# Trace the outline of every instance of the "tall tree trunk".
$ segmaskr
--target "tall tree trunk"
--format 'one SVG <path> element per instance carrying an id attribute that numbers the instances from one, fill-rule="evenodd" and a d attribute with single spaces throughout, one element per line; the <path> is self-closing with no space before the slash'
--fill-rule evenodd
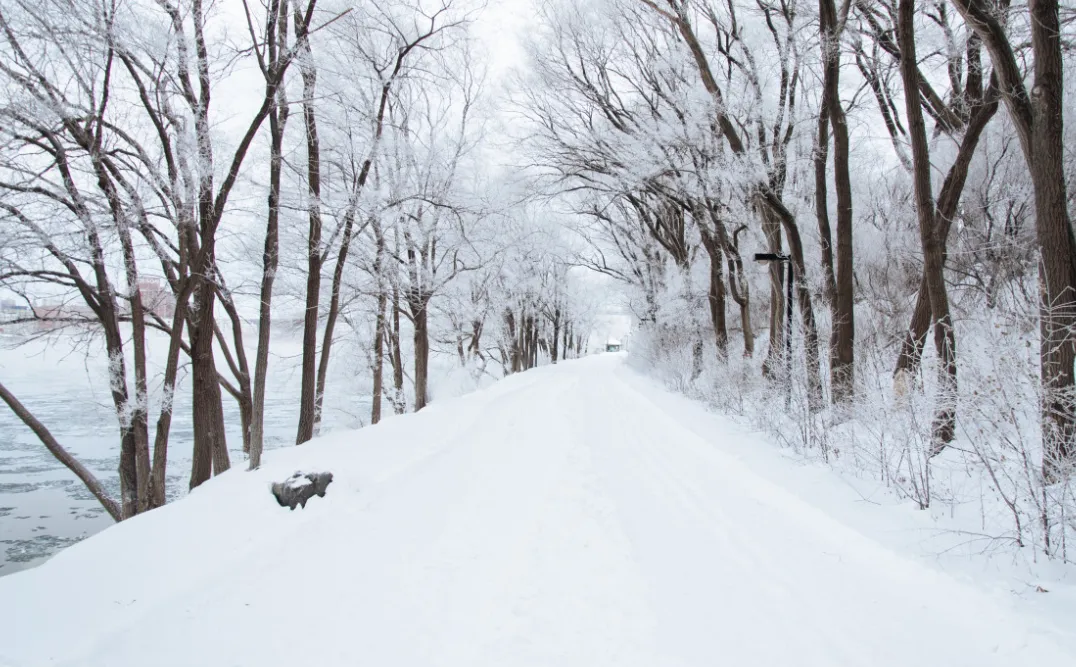
<path id="1" fill-rule="evenodd" d="M 828 177 L 827 168 L 829 149 L 829 113 L 824 95 L 819 113 L 815 148 L 813 158 L 815 173 L 815 208 L 818 227 L 822 259 L 823 280 L 825 300 L 831 311 L 832 319 L 836 322 L 836 284 L 834 265 L 831 228 L 828 207 Z"/>
<path id="2" fill-rule="evenodd" d="M 510 308 L 506 309 L 503 317 L 507 330 L 507 334 L 506 338 L 509 343 L 510 373 L 515 373 L 520 371 L 520 365 L 518 337 L 516 331 L 516 323 L 514 311 Z"/>
<path id="3" fill-rule="evenodd" d="M 394 410 L 396 414 L 403 414 L 406 410 L 406 403 L 404 399 L 404 379 L 401 344 L 400 307 L 398 288 L 393 286 L 393 297 L 391 343 L 391 356 L 393 368 L 394 398 L 393 398 Z"/>
<path id="4" fill-rule="evenodd" d="M 226 453 L 226 441 L 223 429 L 222 398 L 213 354 L 215 290 L 206 276 L 199 280 L 190 326 L 193 409 L 192 419 L 194 434 L 194 443 L 190 489 L 206 481 L 212 476 L 214 468 L 226 468 L 220 452 Z"/>
<path id="5" fill-rule="evenodd" d="M 738 249 L 738 235 L 747 228 L 743 226 L 734 231 L 724 249 L 729 270 L 729 290 L 733 299 L 739 307 L 744 348 L 744 358 L 753 358 L 754 350 L 754 335 L 751 317 L 750 290 L 744 272 L 743 262 Z"/>
<path id="6" fill-rule="evenodd" d="M 377 298 L 375 331 L 373 345 L 373 384 L 372 393 L 371 424 L 377 424 L 381 419 L 383 390 L 385 331 L 387 324 L 387 318 L 386 313 L 388 298 L 387 292 L 382 273 L 385 245 L 385 240 L 379 222 L 375 217 L 372 221 L 376 245 L 373 269 L 377 284 Z"/>
<path id="7" fill-rule="evenodd" d="M 723 361 L 727 360 L 728 352 L 728 335 L 726 317 L 726 309 L 725 288 L 723 270 L 724 253 L 718 241 L 709 231 L 704 229 L 700 226 L 701 239 L 710 261 L 710 279 L 708 299 L 711 317 L 711 323 L 719 358 Z"/>
<path id="8" fill-rule="evenodd" d="M 223 277 L 218 271 L 219 288 L 218 297 L 230 320 L 233 337 L 234 354 L 230 353 L 222 332 L 218 328 L 217 337 L 222 351 L 238 386 L 229 389 L 239 408 L 244 452 L 250 454 L 250 429 L 253 407 L 250 372 L 242 329 L 242 321 L 231 295 L 224 285 Z"/>
<path id="9" fill-rule="evenodd" d="M 189 292 L 193 283 L 188 276 L 177 281 L 177 301 L 173 315 L 162 390 L 162 407 L 156 424 L 150 487 L 150 508 L 162 507 L 166 503 L 167 458 L 171 421 L 174 409 L 174 396 L 179 364 L 179 357 L 183 336 L 183 324 L 187 319 Z"/>
<path id="10" fill-rule="evenodd" d="M 127 217 L 115 185 L 102 161 L 99 141 L 88 147 L 100 188 L 106 195 L 121 245 L 126 279 L 128 286 L 132 328 L 133 357 L 135 376 L 135 394 L 132 402 L 127 386 L 126 366 L 114 290 L 98 274 L 99 285 L 104 285 L 103 293 L 108 302 L 102 310 L 105 317 L 106 344 L 110 360 L 110 382 L 116 402 L 117 412 L 126 423 L 120 428 L 123 432 L 121 449 L 120 468 L 122 508 L 125 518 L 149 509 L 150 459 L 148 437 L 148 394 L 146 365 L 145 320 L 135 253 Z M 100 256 L 97 252 L 100 248 L 94 234 L 95 261 Z"/>
<path id="11" fill-rule="evenodd" d="M 937 240 L 940 244 L 944 263 L 947 241 L 966 181 L 970 165 L 983 131 L 997 112 L 999 105 L 999 94 L 996 78 L 992 77 L 990 86 L 984 98 L 974 101 L 970 119 L 953 164 L 950 168 L 943 183 L 937 202 Z M 894 374 L 894 390 L 899 396 L 910 390 L 918 373 L 922 353 L 931 321 L 931 308 L 925 274 L 921 279 L 911 321 L 904 335 Z"/>
<path id="12" fill-rule="evenodd" d="M 268 198 L 268 211 L 262 261 L 259 307 L 258 338 L 255 361 L 250 425 L 249 470 L 255 470 L 260 466 L 264 443 L 265 397 L 272 318 L 271 306 L 276 273 L 279 265 L 279 218 L 282 166 L 283 139 L 289 112 L 285 91 L 282 85 L 272 99 L 269 113 L 270 131 L 270 180 Z M 269 21 L 267 49 L 271 65 L 278 68 L 282 50 L 287 47 L 289 0 L 278 0 L 276 18 Z"/>
<path id="13" fill-rule="evenodd" d="M 417 412 L 426 406 L 428 401 L 428 373 L 429 351 L 428 324 L 428 296 L 420 294 L 411 298 L 412 313 L 415 372 L 415 396 L 414 411 Z"/>
<path id="14" fill-rule="evenodd" d="M 89 154 L 99 189 L 105 193 L 111 215 L 121 243 L 126 278 L 130 292 L 135 354 L 136 390 L 133 402 L 128 388 L 125 353 L 120 327 L 120 308 L 117 296 L 106 272 L 104 251 L 97 227 L 79 196 L 76 205 L 83 220 L 86 241 L 91 254 L 98 290 L 97 313 L 104 332 L 109 364 L 109 382 L 115 410 L 120 423 L 121 443 L 119 470 L 121 493 L 121 511 L 125 519 L 147 508 L 148 474 L 148 431 L 146 422 L 145 327 L 139 287 L 136 261 L 126 212 L 115 185 L 102 158 L 101 133 L 97 132 L 72 132 L 76 140 Z M 103 99 L 107 99 L 109 93 L 108 84 L 113 60 L 110 52 L 105 69 Z M 69 192 L 74 189 L 65 159 L 62 168 Z M 140 467 L 144 474 L 139 478 Z"/>
<path id="15" fill-rule="evenodd" d="M 215 233 L 222 213 L 214 183 L 214 167 L 213 144 L 208 116 L 211 97 L 210 63 L 204 33 L 205 17 L 202 0 L 192 0 L 192 6 L 199 88 L 198 98 L 189 100 L 195 115 L 195 131 L 197 144 L 198 210 L 197 239 L 193 227 L 186 231 L 193 238 L 188 244 L 188 250 L 195 252 L 190 271 L 194 286 L 190 296 L 196 301 L 190 311 L 189 329 L 191 342 L 192 416 L 194 440 L 190 489 L 209 479 L 216 463 L 222 463 L 221 451 L 226 455 L 226 438 L 223 428 L 223 406 L 213 352 L 213 345 L 216 327 L 214 309 L 216 291 L 212 284 L 215 259 Z"/>
<path id="16" fill-rule="evenodd" d="M 955 403 L 957 388 L 956 346 L 944 277 L 943 243 L 937 222 L 931 183 L 931 164 L 919 90 L 914 28 L 914 0 L 900 0 L 898 34 L 901 52 L 901 67 L 912 152 L 914 186 L 924 260 L 924 276 L 935 326 L 934 338 L 939 362 L 939 378 L 938 405 L 933 423 L 931 455 L 939 454 L 955 435 Z"/>
<path id="17" fill-rule="evenodd" d="M 561 312 L 559 308 L 555 308 L 552 320 L 553 331 L 550 341 L 550 347 L 551 363 L 556 364 L 559 359 L 559 342 L 561 326 Z"/>
<path id="18" fill-rule="evenodd" d="M 297 46 L 301 53 L 299 61 L 303 87 L 303 114 L 306 139 L 307 161 L 308 229 L 306 304 L 304 316 L 304 322 L 299 424 L 296 439 L 297 445 L 312 439 L 317 420 L 316 407 L 317 336 L 319 313 L 322 260 L 321 249 L 322 242 L 320 146 L 315 109 L 317 77 L 308 35 L 299 33 L 302 14 L 296 10 Z"/>
<path id="19" fill-rule="evenodd" d="M 340 296 L 344 269 L 352 240 L 355 210 L 351 208 L 346 215 L 340 248 L 334 270 L 331 286 L 330 301 L 322 343 L 321 353 L 317 371 L 315 409 L 315 433 L 320 425 L 328 367 L 336 322 L 338 318 L 340 306 Z"/>
<path id="20" fill-rule="evenodd" d="M 979 35 L 990 54 L 1009 113 L 1019 135 L 1035 193 L 1036 230 L 1041 259 L 1039 266 L 1041 308 L 1040 327 L 1040 363 L 1044 397 L 1042 421 L 1044 438 L 1043 470 L 1045 479 L 1052 482 L 1065 476 L 1074 454 L 1072 441 L 1076 427 L 1076 417 L 1070 395 L 1076 385 L 1073 365 L 1076 360 L 1076 344 L 1072 333 L 1076 318 L 1076 246 L 1068 210 L 1064 170 L 1063 99 L 1063 65 L 1058 1 L 1054 0 L 1029 0 L 1032 50 L 1034 54 L 1034 84 L 1030 95 L 1026 89 L 1014 52 L 996 13 L 980 0 L 952 0 L 971 28 Z"/>
<path id="21" fill-rule="evenodd" d="M 846 118 L 839 94 L 840 44 L 838 17 L 834 0 L 819 0 L 821 46 L 824 65 L 823 105 L 827 111 L 832 129 L 834 169 L 837 200 L 835 303 L 831 345 L 831 392 L 834 403 L 845 403 L 854 396 L 854 295 L 852 227 L 853 207 L 849 161 L 850 148 Z"/>
<path id="22" fill-rule="evenodd" d="M 376 324 L 373 346 L 373 380 L 371 418 L 371 424 L 376 424 L 381 420 L 383 385 L 384 359 L 384 331 L 386 323 L 386 316 L 387 296 L 383 290 L 378 293 Z"/>
<path id="23" fill-rule="evenodd" d="M 1073 438 L 1076 432 L 1073 398 L 1074 382 L 1076 302 L 1076 247 L 1069 213 L 1064 165 L 1065 145 L 1062 111 L 1064 107 L 1063 64 L 1058 3 L 1045 0 L 1030 0 L 1032 41 L 1035 57 L 1035 83 L 1032 90 L 1031 103 L 1033 117 L 1029 159 L 1035 194 L 1036 220 L 1041 254 L 1040 277 L 1043 313 L 1040 336 L 1042 343 L 1041 363 L 1043 383 L 1046 388 L 1044 473 L 1047 480 L 1058 480 L 1068 475 L 1074 458 Z"/>
<path id="24" fill-rule="evenodd" d="M 134 281 L 135 285 L 131 288 L 130 303 L 132 318 L 132 337 L 134 358 L 135 384 L 135 398 L 131 413 L 131 424 L 135 445 L 135 459 L 137 506 L 136 511 L 140 513 L 151 509 L 151 468 L 148 431 L 148 392 L 146 360 L 145 319 L 137 271 L 134 267 L 134 258 L 132 245 L 130 258 L 124 261 L 132 267 L 128 272 L 128 282 Z M 131 238 L 125 233 L 128 243 Z"/>
<path id="25" fill-rule="evenodd" d="M 481 338 L 484 327 L 484 320 L 476 319 L 472 321 L 472 332 L 469 347 L 469 354 L 472 359 L 479 357 L 481 352 Z"/>

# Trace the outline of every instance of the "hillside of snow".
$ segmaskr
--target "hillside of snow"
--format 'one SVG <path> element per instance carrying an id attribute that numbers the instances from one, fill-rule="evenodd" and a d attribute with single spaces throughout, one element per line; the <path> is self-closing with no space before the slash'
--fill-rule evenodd
<path id="1" fill-rule="evenodd" d="M 867 503 L 828 470 L 798 464 L 725 419 L 667 392 L 626 366 L 622 354 L 608 354 L 519 373 L 475 394 L 437 402 L 420 412 L 271 453 L 257 473 L 233 468 L 173 504 L 119 524 L 58 554 L 42 566 L 0 579 L 0 667 L 63 665 L 73 667 L 291 665 L 494 666 L 688 666 L 700 665 L 995 666 L 1076 664 L 1073 590 L 1059 570 L 1040 594 L 944 569 L 901 546 L 924 542 L 934 530 L 905 507 Z M 268 486 L 298 470 L 333 472 L 329 493 L 292 512 L 275 504 Z"/>

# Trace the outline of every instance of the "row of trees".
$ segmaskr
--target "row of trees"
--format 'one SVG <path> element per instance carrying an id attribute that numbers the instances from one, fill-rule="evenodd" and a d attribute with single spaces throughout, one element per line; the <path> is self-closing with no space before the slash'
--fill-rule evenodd
<path id="1" fill-rule="evenodd" d="M 1069 217 L 1063 121 L 1064 26 L 1073 19 L 1071 9 L 1043 0 L 1012 7 L 1008 1 L 820 0 L 815 4 L 793 0 L 608 0 L 598 4 L 567 1 L 544 6 L 540 34 L 531 45 L 532 70 L 519 81 L 516 107 L 530 122 L 525 140 L 550 190 L 566 198 L 585 219 L 580 233 L 591 243 L 590 265 L 631 285 L 637 296 L 640 322 L 659 326 L 659 302 L 670 290 L 692 301 L 698 253 L 704 254 L 710 331 L 706 336 L 722 360 L 729 354 L 728 294 L 739 308 L 744 355 L 753 355 L 756 330 L 742 244 L 748 238 L 789 259 L 769 264 L 769 343 L 762 373 L 772 375 L 785 354 L 783 272 L 794 273 L 804 377 L 811 410 L 823 408 L 826 394 L 836 406 L 850 406 L 856 399 L 857 282 L 865 278 L 855 252 L 876 240 L 854 238 L 872 208 L 865 203 L 876 179 L 910 182 L 918 227 L 920 271 L 912 316 L 890 335 L 902 341 L 894 359 L 895 383 L 906 390 L 915 382 L 931 329 L 938 362 L 931 451 L 939 454 L 955 437 L 958 363 L 947 266 L 951 229 L 978 222 L 964 191 L 986 133 L 1017 136 L 1034 201 L 1012 205 L 1032 209 L 1039 262 L 1042 470 L 1048 480 L 1063 478 L 1071 463 L 1076 409 L 1073 373 L 1076 251 Z M 860 142 L 860 159 L 874 163 L 854 176 L 852 141 Z M 694 374 L 699 373 L 704 336 L 696 324 Z M 830 335 L 823 351 L 819 301 L 828 315 Z M 1005 202 L 991 202 L 989 217 Z M 828 366 L 828 391 L 821 377 Z"/>
<path id="2" fill-rule="evenodd" d="M 553 360 L 578 351 L 586 320 L 565 263 L 547 253 L 519 254 L 535 231 L 534 218 L 512 196 L 512 183 L 492 185 L 485 162 L 485 79 L 469 30 L 474 11 L 458 2 L 351 3 L 344 0 L 270 0 L 217 5 L 203 0 L 14 0 L 0 9 L 0 80 L 0 287 L 26 300 L 34 322 L 89 331 L 102 338 L 109 361 L 107 378 L 120 436 L 119 497 L 115 499 L 2 384 L 0 395 L 60 459 L 82 478 L 117 521 L 164 504 L 173 403 L 185 367 L 193 410 L 191 489 L 231 466 L 223 401 L 236 400 L 249 467 L 259 467 L 267 438 L 265 420 L 271 346 L 281 310 L 299 303 L 302 337 L 297 443 L 309 441 L 319 430 L 335 342 L 344 336 L 368 346 L 369 422 L 379 422 L 388 403 L 394 413 L 421 409 L 429 402 L 430 356 L 441 349 L 482 373 L 491 357 L 510 373 L 537 363 L 539 349 Z M 164 280 L 170 300 L 144 298 L 146 278 Z M 41 307 L 42 298 L 63 306 Z"/>

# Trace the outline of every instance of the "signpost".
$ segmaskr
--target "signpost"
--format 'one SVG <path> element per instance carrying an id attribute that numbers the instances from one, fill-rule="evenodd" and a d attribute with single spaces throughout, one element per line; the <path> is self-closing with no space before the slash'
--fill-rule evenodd
<path id="1" fill-rule="evenodd" d="M 786 398 L 786 411 L 790 406 L 791 401 L 792 325 L 792 307 L 794 275 L 790 256 L 777 253 L 755 253 L 754 260 L 760 262 L 783 262 L 787 264 L 787 277 L 786 318 L 786 335 L 785 366 L 786 376 L 785 380 Z"/>

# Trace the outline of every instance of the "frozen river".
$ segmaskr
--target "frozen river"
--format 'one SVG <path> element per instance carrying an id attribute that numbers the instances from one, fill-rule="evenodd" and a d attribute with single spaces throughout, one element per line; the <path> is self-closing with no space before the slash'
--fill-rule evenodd
<path id="1" fill-rule="evenodd" d="M 76 477 L 52 457 L 32 432 L 0 402 L 0 576 L 34 566 L 57 551 L 109 526 L 113 522 Z M 0 379 L 50 430 L 60 443 L 95 473 L 114 496 L 118 495 L 118 431 L 100 355 L 71 350 L 70 340 L 62 339 L 47 345 L 39 342 L 11 349 L 12 339 L 0 337 Z M 266 402 L 267 449 L 294 443 L 299 386 L 294 345 L 286 340 L 272 362 Z M 168 491 L 170 500 L 186 493 L 190 470 L 192 439 L 189 387 L 180 384 L 169 444 Z M 365 414 L 366 400 L 351 403 L 330 403 L 326 410 L 326 429 L 359 425 L 358 414 Z M 226 394 L 225 407 L 232 466 L 246 466 L 236 405 Z M 355 397 L 364 386 L 342 353 L 330 382 L 355 384 L 350 390 L 336 394 Z M 153 403 L 150 420 L 155 421 L 159 405 Z"/>

